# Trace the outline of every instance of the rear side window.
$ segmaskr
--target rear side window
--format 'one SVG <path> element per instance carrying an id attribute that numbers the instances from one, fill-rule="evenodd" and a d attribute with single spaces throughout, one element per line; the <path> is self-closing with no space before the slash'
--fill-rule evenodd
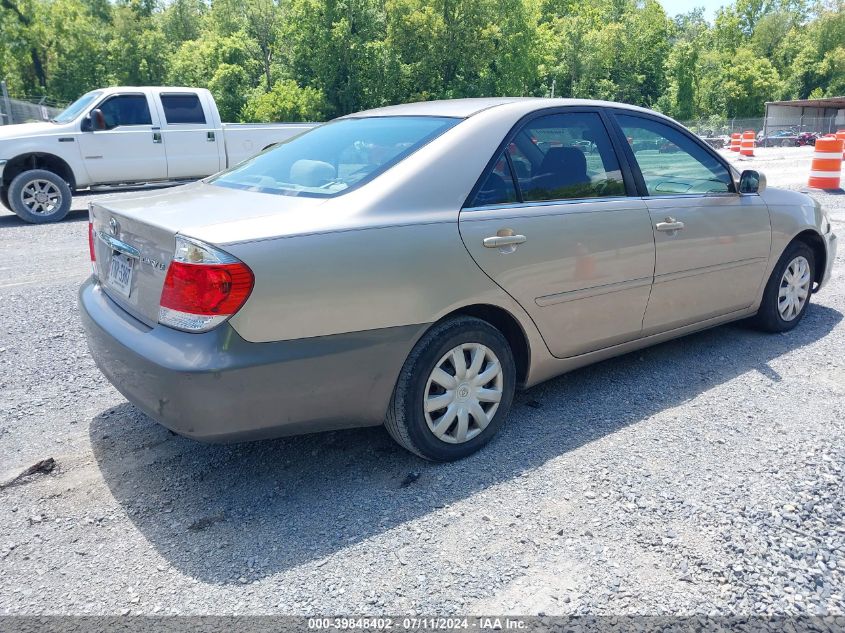
<path id="1" fill-rule="evenodd" d="M 522 174 L 518 179 L 524 201 L 551 201 L 556 200 L 622 196 L 626 195 L 622 173 L 608 134 L 599 115 L 593 112 L 576 112 L 543 116 L 529 121 L 517 135 L 509 149 L 514 162 L 520 161 Z"/>
<path id="2" fill-rule="evenodd" d="M 653 119 L 632 115 L 614 114 L 632 150 L 650 196 L 666 195 L 728 193 L 733 191 L 732 176 L 723 164 L 687 134 L 674 127 Z"/>
<path id="3" fill-rule="evenodd" d="M 120 126 L 143 125 L 151 125 L 151 117 L 146 96 L 142 95 L 120 95 L 109 98 L 99 106 L 105 118 L 107 130 Z"/>
<path id="4" fill-rule="evenodd" d="M 503 152 L 499 158 L 493 168 L 476 194 L 470 206 L 483 206 L 516 202 L 518 199 L 513 176 L 509 161 Z"/>
<path id="5" fill-rule="evenodd" d="M 161 94 L 161 100 L 167 124 L 205 124 L 206 120 L 199 97 L 195 94 Z"/>

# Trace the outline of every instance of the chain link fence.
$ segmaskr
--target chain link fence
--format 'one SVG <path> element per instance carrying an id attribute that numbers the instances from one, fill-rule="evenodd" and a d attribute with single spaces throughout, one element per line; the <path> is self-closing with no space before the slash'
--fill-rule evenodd
<path id="1" fill-rule="evenodd" d="M 729 145 L 730 134 L 741 133 L 750 130 L 756 132 L 758 146 L 794 146 L 804 144 L 809 141 L 799 140 L 803 135 L 808 134 L 816 137 L 836 132 L 837 126 L 834 117 L 811 117 L 807 116 L 788 123 L 762 118 L 742 118 L 728 119 L 720 117 L 703 118 L 682 122 L 684 126 L 700 136 L 715 147 L 723 147 Z"/>
<path id="2" fill-rule="evenodd" d="M 60 105 L 50 101 L 43 97 L 33 97 L 11 98 L 8 93 L 5 82 L 0 82 L 0 125 L 5 125 L 48 120 L 58 114 L 62 109 Z"/>
<path id="3" fill-rule="evenodd" d="M 698 135 L 706 137 L 730 136 L 732 133 L 752 130 L 759 133 L 763 128 L 764 122 L 764 118 L 740 118 L 728 119 L 720 117 L 706 117 L 682 122 L 683 125 Z"/>

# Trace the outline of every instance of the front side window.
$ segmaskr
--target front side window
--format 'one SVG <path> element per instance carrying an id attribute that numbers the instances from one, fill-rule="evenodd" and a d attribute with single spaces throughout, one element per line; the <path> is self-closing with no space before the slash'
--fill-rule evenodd
<path id="1" fill-rule="evenodd" d="M 653 119 L 623 114 L 614 114 L 632 150 L 643 177 L 649 195 L 697 194 L 728 193 L 733 191 L 732 176 L 724 165 L 685 133 L 674 127 Z"/>
<path id="2" fill-rule="evenodd" d="M 167 124 L 205 124 L 206 120 L 199 97 L 195 94 L 161 94 L 161 100 Z"/>
<path id="3" fill-rule="evenodd" d="M 108 99 L 99 106 L 104 116 L 107 129 L 120 126 L 143 125 L 151 125 L 152 123 L 146 96 L 142 95 L 119 95 Z"/>
<path id="4" fill-rule="evenodd" d="M 576 112 L 547 115 L 531 120 L 518 132 L 507 149 L 511 156 L 524 201 L 541 201 L 622 196 L 626 195 L 624 184 L 618 161 L 608 134 L 598 114 L 593 112 Z"/>
<path id="5" fill-rule="evenodd" d="M 352 187 L 365 183 L 406 157 L 459 122 L 458 118 L 419 116 L 392 116 L 341 119 L 313 129 L 256 156 L 207 181 L 219 186 L 284 195 L 301 195 L 315 197 L 328 197 L 340 194 Z"/>

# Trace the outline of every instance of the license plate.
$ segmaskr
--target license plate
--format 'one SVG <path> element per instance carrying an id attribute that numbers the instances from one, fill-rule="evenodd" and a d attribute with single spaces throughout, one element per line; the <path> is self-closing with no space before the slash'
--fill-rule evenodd
<path id="1" fill-rule="evenodd" d="M 121 253 L 114 253 L 111 259 L 108 280 L 110 286 L 125 297 L 128 298 L 130 294 L 133 270 L 133 259 Z"/>

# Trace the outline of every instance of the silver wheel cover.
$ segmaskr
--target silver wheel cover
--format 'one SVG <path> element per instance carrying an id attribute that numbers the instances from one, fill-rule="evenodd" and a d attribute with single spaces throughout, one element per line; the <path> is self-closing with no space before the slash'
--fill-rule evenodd
<path id="1" fill-rule="evenodd" d="M 798 256 L 791 261 L 785 270 L 780 283 L 777 309 L 782 319 L 787 322 L 795 319 L 801 312 L 809 297 L 811 283 L 810 266 L 808 260 L 803 256 Z"/>
<path id="2" fill-rule="evenodd" d="M 63 197 L 59 188 L 53 183 L 47 180 L 41 179 L 36 179 L 26 183 L 21 190 L 21 201 L 28 211 L 36 215 L 48 216 L 57 212 L 61 207 L 63 201 Z"/>
<path id="3" fill-rule="evenodd" d="M 500 361 L 491 349 L 479 343 L 465 343 L 450 350 L 438 361 L 428 379 L 424 394 L 423 410 L 428 427 L 437 438 L 447 443 L 458 444 L 471 440 L 478 435 L 487 427 L 497 411 L 503 392 L 504 378 Z"/>

